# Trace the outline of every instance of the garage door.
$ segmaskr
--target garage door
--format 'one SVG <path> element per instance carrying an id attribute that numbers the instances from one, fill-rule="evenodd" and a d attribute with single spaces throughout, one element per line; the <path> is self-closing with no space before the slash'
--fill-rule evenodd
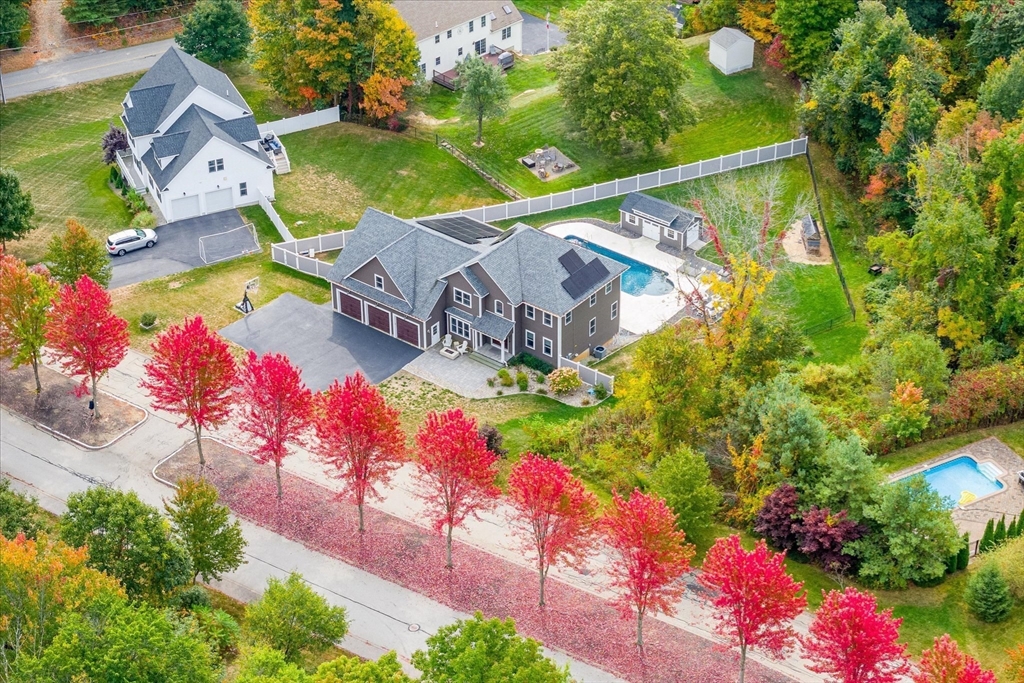
<path id="1" fill-rule="evenodd" d="M 355 297 L 339 292 L 338 294 L 340 305 L 340 312 L 346 315 L 362 322 L 362 305 L 360 300 Z"/>
<path id="2" fill-rule="evenodd" d="M 417 347 L 419 346 L 419 330 L 418 326 L 410 322 L 400 318 L 396 318 L 397 337 L 402 340 Z"/>
<path id="3" fill-rule="evenodd" d="M 233 189 L 229 187 L 224 189 L 205 193 L 206 213 L 213 213 L 230 209 L 233 205 Z"/>
<path id="4" fill-rule="evenodd" d="M 368 306 L 369 325 L 390 335 L 391 334 L 390 325 L 390 314 L 386 311 L 372 306 Z"/>
<path id="5" fill-rule="evenodd" d="M 193 195 L 171 200 L 172 219 L 176 221 L 200 215 L 200 199 L 199 195 Z"/>

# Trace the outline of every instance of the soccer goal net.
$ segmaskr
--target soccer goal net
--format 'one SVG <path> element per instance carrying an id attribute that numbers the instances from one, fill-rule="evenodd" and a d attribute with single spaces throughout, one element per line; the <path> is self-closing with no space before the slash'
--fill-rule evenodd
<path id="1" fill-rule="evenodd" d="M 250 223 L 227 231 L 199 237 L 199 243 L 200 257 L 205 264 L 211 264 L 259 252 L 261 248 L 255 225 Z"/>

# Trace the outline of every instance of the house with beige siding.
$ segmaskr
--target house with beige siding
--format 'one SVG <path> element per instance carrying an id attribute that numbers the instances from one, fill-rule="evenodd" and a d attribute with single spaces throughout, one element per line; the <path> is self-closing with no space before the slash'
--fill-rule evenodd
<path id="1" fill-rule="evenodd" d="M 505 231 L 463 216 L 434 219 L 403 220 L 370 208 L 363 215 L 328 275 L 332 288 L 333 310 L 424 350 L 450 334 L 456 344 L 465 340 L 469 350 L 502 362 L 523 351 L 558 367 L 560 358 L 576 358 L 609 341 L 618 333 L 622 275 L 627 266 L 520 223 Z"/>

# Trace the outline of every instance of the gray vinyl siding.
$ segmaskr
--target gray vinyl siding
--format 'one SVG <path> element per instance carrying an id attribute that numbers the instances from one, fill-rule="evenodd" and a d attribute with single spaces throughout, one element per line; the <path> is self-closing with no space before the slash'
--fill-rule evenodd
<path id="1" fill-rule="evenodd" d="M 448 332 L 446 316 L 444 312 L 447 302 L 447 292 L 439 297 L 430 314 L 425 326 L 425 334 L 426 344 L 430 343 L 429 333 L 431 328 L 435 322 L 440 322 L 440 332 L 439 339 L 443 339 Z"/>
<path id="2" fill-rule="evenodd" d="M 503 305 L 503 317 L 507 319 L 515 321 L 513 314 L 513 307 L 510 300 L 507 298 L 498 285 L 485 270 L 485 269 L 478 264 L 473 264 L 470 268 L 473 274 L 477 276 L 488 290 L 489 294 L 484 300 L 484 310 L 494 313 L 494 299 L 502 301 Z"/>
<path id="3" fill-rule="evenodd" d="M 384 292 L 400 298 L 405 298 L 384 267 L 378 259 L 374 258 L 354 272 L 351 277 L 373 287 L 375 275 L 381 275 L 384 280 Z"/>
<path id="4" fill-rule="evenodd" d="M 660 236 L 660 243 L 678 249 L 682 249 L 684 246 L 683 241 L 685 237 L 684 233 L 676 230 L 676 239 L 672 240 L 667 237 L 665 232 L 666 228 L 662 226 Z"/>
<path id="5" fill-rule="evenodd" d="M 638 236 L 642 235 L 642 226 L 639 221 L 638 217 L 637 222 L 636 226 L 627 222 L 626 217 L 628 212 L 620 210 L 620 224 L 623 230 L 625 230 Z"/>
<path id="6" fill-rule="evenodd" d="M 620 277 L 616 277 L 612 284 L 612 291 L 605 295 L 603 286 L 597 290 L 597 301 L 592 308 L 589 303 L 589 297 L 576 306 L 572 313 L 572 322 L 568 324 L 562 323 L 562 356 L 573 358 L 590 350 L 595 346 L 604 345 L 616 335 L 620 328 L 621 312 Z M 615 301 L 619 301 L 619 312 L 615 319 L 611 320 L 611 304 Z M 597 318 L 596 332 L 593 336 L 589 336 L 589 323 L 592 318 Z"/>
<path id="7" fill-rule="evenodd" d="M 557 335 L 559 320 L 558 316 L 553 316 L 552 326 L 548 327 L 543 324 L 543 317 L 541 309 L 536 309 L 535 320 L 527 319 L 525 313 L 525 304 L 516 307 L 516 349 L 529 353 L 557 367 L 557 350 L 558 340 Z M 535 349 L 527 349 L 525 341 L 525 330 L 531 330 L 536 336 Z M 553 351 L 551 356 L 544 356 L 543 351 L 543 337 L 551 338 Z"/>
<path id="8" fill-rule="evenodd" d="M 480 298 L 476 291 L 461 274 L 456 272 L 448 276 L 448 286 L 446 290 L 444 298 L 447 302 L 447 306 L 452 306 L 466 311 L 474 316 L 480 316 L 479 300 Z M 457 288 L 473 296 L 473 305 L 469 307 L 456 302 L 454 296 L 454 289 Z"/>

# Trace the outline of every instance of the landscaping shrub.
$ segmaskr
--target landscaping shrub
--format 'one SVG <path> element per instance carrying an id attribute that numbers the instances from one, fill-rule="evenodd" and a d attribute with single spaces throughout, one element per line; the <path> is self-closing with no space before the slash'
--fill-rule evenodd
<path id="1" fill-rule="evenodd" d="M 978 553 L 983 553 L 993 547 L 994 543 L 994 520 L 990 518 L 987 523 L 981 540 L 979 544 Z"/>
<path id="2" fill-rule="evenodd" d="M 967 569 L 970 557 L 970 541 L 969 534 L 965 532 L 963 539 L 963 544 L 957 556 L 957 570 L 960 571 Z"/>
<path id="3" fill-rule="evenodd" d="M 212 609 L 207 606 L 198 606 L 191 611 L 191 615 L 195 623 L 218 655 L 222 658 L 237 651 L 240 638 L 241 629 L 237 621 L 226 612 L 220 609 Z"/>
<path id="4" fill-rule="evenodd" d="M 542 388 L 538 388 L 535 393 L 539 394 L 540 395 L 547 395 L 548 393 L 547 389 Z"/>
<path id="5" fill-rule="evenodd" d="M 999 364 L 979 369 L 961 372 L 954 376 L 945 401 L 933 407 L 932 412 L 939 430 L 935 437 L 1016 421 L 1024 418 L 1024 369 L 1008 364 Z"/>
<path id="6" fill-rule="evenodd" d="M 505 393 L 500 389 L 496 391 L 496 395 L 499 396 L 501 396 Z"/>
<path id="7" fill-rule="evenodd" d="M 541 384 L 545 383 L 546 379 L 546 375 L 538 372 L 535 376 L 535 381 L 540 384 Z"/>
<path id="8" fill-rule="evenodd" d="M 600 401 L 605 399 L 608 395 L 608 391 L 603 384 L 598 383 L 594 387 L 594 395 L 596 399 Z"/>
<path id="9" fill-rule="evenodd" d="M 548 374 L 548 382 L 553 391 L 557 394 L 562 395 L 571 393 L 582 387 L 582 382 L 577 371 L 571 368 L 559 368 Z"/>
<path id="10" fill-rule="evenodd" d="M 143 197 L 134 190 L 128 190 L 128 192 L 124 195 L 128 209 L 131 213 L 136 214 L 146 211 L 148 211 L 148 206 Z"/>
<path id="11" fill-rule="evenodd" d="M 114 185 L 119 187 L 119 183 L 121 183 L 121 173 L 119 167 L 115 166 L 111 166 L 109 174 L 109 182 Z"/>
<path id="12" fill-rule="evenodd" d="M 1024 600 L 1024 556 L 1024 538 L 1018 537 L 1007 542 L 989 555 L 989 561 L 996 566 L 1007 583 L 1014 598 Z"/>
<path id="13" fill-rule="evenodd" d="M 539 372 L 545 375 L 550 374 L 554 368 L 552 365 L 526 352 L 521 352 L 509 360 L 509 366 L 516 366 L 520 365 L 532 370 Z"/>
<path id="14" fill-rule="evenodd" d="M 487 449 L 500 458 L 504 458 L 508 454 L 508 450 L 503 448 L 503 435 L 493 424 L 485 423 L 479 427 L 478 432 L 481 437 L 485 440 Z"/>
<path id="15" fill-rule="evenodd" d="M 503 387 L 510 387 L 515 383 L 509 372 L 506 368 L 502 368 L 498 370 L 497 376 L 500 383 Z"/>
<path id="16" fill-rule="evenodd" d="M 152 328 L 155 324 L 157 320 L 156 314 L 149 312 L 145 312 L 140 317 L 140 326 L 144 329 L 148 329 Z"/>
<path id="17" fill-rule="evenodd" d="M 993 546 L 1000 546 L 1006 539 L 1006 532 L 1005 513 L 996 524 L 993 536 Z"/>
<path id="18" fill-rule="evenodd" d="M 581 405 L 583 406 L 587 406 L 591 404 L 591 402 L 589 398 L 585 398 L 581 400 Z"/>
<path id="19" fill-rule="evenodd" d="M 147 209 L 146 211 L 142 211 L 135 215 L 130 223 L 130 227 L 135 228 L 155 228 L 157 224 L 156 216 Z"/>
<path id="20" fill-rule="evenodd" d="M 1013 597 L 1008 583 L 1002 576 L 996 563 L 988 562 L 969 579 L 964 595 L 965 601 L 971 610 L 980 620 L 990 623 L 1000 622 L 1008 617 L 1013 605 Z"/>
<path id="21" fill-rule="evenodd" d="M 488 386 L 490 387 L 494 387 L 495 385 L 495 378 L 491 377 L 488 377 L 486 381 Z"/>
<path id="22" fill-rule="evenodd" d="M 177 609 L 190 612 L 198 608 L 211 608 L 211 603 L 209 594 L 206 589 L 198 585 L 190 585 L 176 592 L 169 602 L 170 606 Z"/>
<path id="23" fill-rule="evenodd" d="M 765 538 L 771 546 L 778 550 L 790 551 L 796 547 L 795 527 L 799 519 L 798 506 L 798 495 L 796 489 L 790 484 L 786 483 L 779 486 L 765 498 L 762 506 L 757 515 L 754 525 L 754 531 Z"/>
<path id="24" fill-rule="evenodd" d="M 529 379 L 525 372 L 519 371 L 516 374 L 516 383 L 520 391 L 524 391 L 524 392 L 528 390 Z"/>

